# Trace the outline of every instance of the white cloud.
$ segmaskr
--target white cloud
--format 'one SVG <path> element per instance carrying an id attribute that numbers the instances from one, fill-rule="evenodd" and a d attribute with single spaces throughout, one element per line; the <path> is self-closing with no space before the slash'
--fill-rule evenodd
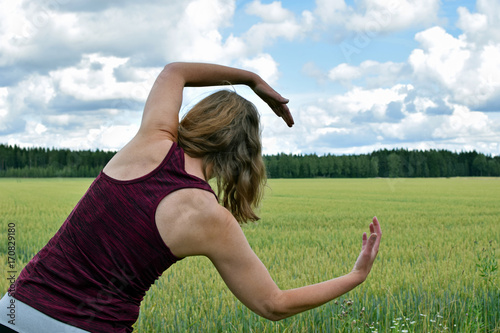
<path id="1" fill-rule="evenodd" d="M 330 80 L 339 82 L 350 87 L 357 80 L 363 78 L 365 86 L 370 88 L 375 87 L 379 87 L 392 86 L 405 79 L 406 75 L 407 67 L 404 63 L 398 63 L 390 62 L 380 63 L 376 61 L 366 60 L 358 66 L 353 66 L 346 63 L 339 64 L 328 72 L 328 77 Z"/>
<path id="2" fill-rule="evenodd" d="M 62 114 L 60 115 L 49 115 L 44 117 L 44 118 L 48 124 L 55 126 L 66 126 L 70 124 L 71 120 L 71 118 L 69 114 Z"/>
<path id="3" fill-rule="evenodd" d="M 105 147 L 110 150 L 116 150 L 120 149 L 129 141 L 130 141 L 137 132 L 139 128 L 138 124 L 133 124 L 129 125 L 124 125 L 102 126 L 90 130 L 87 136 L 88 141 L 91 143 L 91 146 L 100 147 Z"/>
<path id="4" fill-rule="evenodd" d="M 456 83 L 459 74 L 465 66 L 466 62 L 470 57 L 471 53 L 466 47 L 466 43 L 453 37 L 440 27 L 433 27 L 417 34 L 415 38 L 421 45 L 423 49 L 417 49 L 413 51 L 409 58 L 409 62 L 413 69 L 414 75 L 419 79 L 423 81 L 433 81 L 437 79 L 446 86 L 450 86 Z"/>
<path id="5" fill-rule="evenodd" d="M 459 137 L 464 138 L 470 138 L 479 137 L 483 135 L 487 135 L 491 133 L 489 118 L 484 113 L 478 112 L 471 112 L 468 108 L 459 105 L 455 105 L 453 114 L 450 116 L 443 119 L 441 126 L 435 129 L 432 136 L 435 138 L 444 139 L 454 139 Z"/>
<path id="6" fill-rule="evenodd" d="M 7 108 L 7 104 L 8 90 L 6 87 L 2 87 L 1 89 L 0 87 L 0 133 L 7 128 L 5 128 L 6 119 L 9 112 Z"/>
<path id="7" fill-rule="evenodd" d="M 329 79 L 334 81 L 347 82 L 360 78 L 362 74 L 361 69 L 358 67 L 349 65 L 345 63 L 342 63 L 329 71 L 328 76 Z"/>
<path id="8" fill-rule="evenodd" d="M 88 149 L 94 147 L 117 149 L 127 140 L 131 138 L 129 131 L 125 133 L 119 129 L 128 128 L 137 130 L 140 119 L 140 111 L 131 114 L 123 110 L 116 110 L 123 103 L 128 103 L 135 98 L 143 104 L 155 77 L 152 72 L 159 72 L 159 69 L 143 68 L 134 68 L 136 82 L 117 82 L 113 70 L 119 66 L 124 66 L 127 60 L 115 57 L 106 57 L 95 55 L 84 55 L 82 61 L 77 66 L 53 71 L 47 75 L 33 74 L 13 87 L 0 89 L 0 107 L 2 120 L 0 130 L 5 135 L 0 137 L 1 141 L 24 146 L 28 142 L 43 146 L 58 146 L 76 149 Z M 100 130 L 99 140 L 90 140 L 88 133 L 100 128 L 105 123 L 107 131 Z M 107 108 L 110 103 L 114 105 L 114 109 Z"/>
<path id="9" fill-rule="evenodd" d="M 243 59 L 239 61 L 239 65 L 243 68 L 254 72 L 260 75 L 264 80 L 270 84 L 274 84 L 278 80 L 279 74 L 278 67 L 278 63 L 273 59 L 271 55 L 267 54 L 260 54 L 255 57 L 251 59 Z"/>
<path id="10" fill-rule="evenodd" d="M 457 10 L 459 15 L 459 19 L 457 25 L 463 32 L 469 35 L 473 34 L 482 33 L 487 29 L 488 23 L 488 17 L 484 14 L 479 13 L 475 13 L 471 14 L 467 8 L 463 7 L 459 7 Z"/>
<path id="11" fill-rule="evenodd" d="M 421 48 L 414 50 L 410 56 L 408 61 L 412 68 L 415 81 L 422 90 L 431 82 L 442 90 L 440 98 L 444 98 L 449 94 L 455 102 L 464 104 L 472 108 L 489 108 L 490 103 L 496 103 L 500 96 L 500 48 L 500 43 L 490 43 L 486 45 L 477 44 L 469 35 L 462 35 L 456 39 L 440 27 L 435 27 L 416 34 L 416 39 L 420 42 Z"/>
<path id="12" fill-rule="evenodd" d="M 0 34 L 0 45 L 2 49 L 0 56 L 0 65 L 32 63 L 38 70 L 45 68 L 53 69 L 66 65 L 79 63 L 81 54 L 99 53 L 131 58 L 135 63 L 140 62 L 147 66 L 158 66 L 172 60 L 198 60 L 223 62 L 228 63 L 234 56 L 238 56 L 243 43 L 233 37 L 223 40 L 219 30 L 230 25 L 234 11 L 234 0 L 193 0 L 189 1 L 125 3 L 121 6 L 103 6 L 96 11 L 71 12 L 65 11 L 74 5 L 64 2 L 57 6 L 45 6 L 39 3 L 31 3 L 12 5 L 1 4 L 0 21 L 6 33 Z"/>
<path id="13" fill-rule="evenodd" d="M 169 35 L 170 42 L 165 51 L 171 54 L 169 58 L 188 61 L 199 61 L 228 63 L 235 57 L 239 56 L 245 52 L 245 45 L 240 39 L 231 35 L 225 42 L 219 30 L 224 27 L 228 26 L 231 21 L 235 8 L 235 3 L 231 0 L 194 0 L 189 3 L 183 13 L 177 21 L 172 30 L 164 32 Z"/>
<path id="14" fill-rule="evenodd" d="M 88 55 L 83 55 L 80 63 L 76 66 L 50 72 L 50 76 L 53 80 L 54 84 L 58 87 L 60 93 L 71 96 L 77 99 L 84 101 L 115 99 L 133 99 L 141 102 L 145 102 L 150 88 L 161 68 L 151 68 L 141 69 L 137 68 L 129 69 L 133 75 L 133 80 L 129 81 L 120 82 L 116 79 L 115 70 L 121 68 L 127 64 L 128 58 L 106 57 L 95 54 Z"/>
<path id="15" fill-rule="evenodd" d="M 279 21 L 265 21 L 254 24 L 248 31 L 243 34 L 242 38 L 244 41 L 247 48 L 247 53 L 261 52 L 266 46 L 270 46 L 279 39 L 284 39 L 290 41 L 304 37 L 312 28 L 315 20 L 309 12 L 304 12 L 299 22 L 294 16 L 291 16 L 285 20 Z"/>
<path id="16" fill-rule="evenodd" d="M 18 61 L 20 57 L 24 57 L 26 52 L 21 52 L 23 49 L 27 51 L 35 49 L 34 45 L 30 42 L 33 36 L 42 26 L 46 24 L 42 18 L 46 18 L 48 14 L 44 11 L 39 13 L 33 11 L 33 5 L 25 4 L 21 1 L 2 1 L 0 4 L 0 28 L 2 32 L 0 36 L 0 66 L 11 65 Z"/>
<path id="17" fill-rule="evenodd" d="M 429 25 L 438 21 L 437 13 L 439 8 L 439 1 L 435 0 L 423 0 L 419 1 L 401 0 L 397 1 L 393 0 L 363 0 L 359 5 L 360 12 L 355 13 L 350 19 L 348 26 L 351 30 L 360 32 L 361 31 L 370 34 L 401 30 L 408 27 Z"/>
<path id="18" fill-rule="evenodd" d="M 10 133 L 22 131 L 26 128 L 26 123 L 30 121 L 35 122 L 39 122 L 42 114 L 47 108 L 47 104 L 56 93 L 51 81 L 48 77 L 41 76 L 37 74 L 33 74 L 23 81 L 13 87 L 1 88 L 0 100 L 1 118 L 0 133 Z"/>
<path id="19" fill-rule="evenodd" d="M 411 98 L 415 106 L 419 104 L 419 96 L 431 103 L 434 108 L 448 109 L 442 101 L 449 101 L 464 105 L 470 108 L 491 111 L 500 110 L 500 42 L 488 36 L 491 29 L 495 30 L 500 23 L 500 19 L 485 13 L 470 13 L 466 8 L 459 8 L 458 26 L 463 29 L 463 34 L 457 37 L 453 36 L 442 27 L 436 26 L 417 33 L 414 38 L 419 42 L 419 47 L 411 52 L 406 63 L 395 63 L 391 62 L 381 63 L 367 59 L 357 66 L 344 63 L 336 66 L 328 72 L 328 78 L 333 81 L 341 83 L 350 89 L 353 85 L 369 87 L 389 87 L 408 80 L 417 88 Z M 477 6 L 486 12 L 486 1 L 481 4 Z"/>
<path id="20" fill-rule="evenodd" d="M 317 0 L 315 13 L 326 26 L 331 25 L 338 26 L 346 31 L 351 31 L 365 34 L 372 38 L 376 35 L 382 33 L 396 31 L 415 26 L 423 26 L 435 23 L 438 21 L 439 0 L 424 0 L 420 1 L 402 0 L 398 1 L 392 0 L 364 0 L 357 2 L 355 7 L 349 6 L 342 0 Z"/>
<path id="21" fill-rule="evenodd" d="M 476 4 L 477 12 L 481 14 L 486 15 L 488 23 L 487 34 L 487 38 L 484 38 L 485 41 L 489 39 L 496 42 L 500 42 L 500 3 L 496 0 L 477 0 Z"/>
<path id="22" fill-rule="evenodd" d="M 339 153 L 358 153 L 397 146 L 412 149 L 425 149 L 434 148 L 458 151 L 465 149 L 463 145 L 467 144 L 468 149 L 485 149 L 494 155 L 499 155 L 499 145 L 495 143 L 498 131 L 489 117 L 481 112 L 475 112 L 463 105 L 449 103 L 446 99 L 440 106 L 430 98 L 415 95 L 415 87 L 408 85 L 397 85 L 391 88 L 381 89 L 365 89 L 354 87 L 344 94 L 334 96 L 326 100 L 319 99 L 295 110 L 296 130 L 300 134 L 294 141 L 298 151 L 314 151 L 318 153 L 334 152 Z M 447 108 L 447 113 L 430 111 L 438 108 Z"/>
<path id="23" fill-rule="evenodd" d="M 316 8 L 314 13 L 320 18 L 322 22 L 326 23 L 330 23 L 343 24 L 346 18 L 346 12 L 352 10 L 352 9 L 345 4 L 344 0 L 316 0 Z"/>
<path id="24" fill-rule="evenodd" d="M 364 89 L 359 87 L 355 87 L 343 95 L 338 95 L 329 99 L 329 103 L 332 103 L 337 106 L 337 111 L 345 110 L 352 116 L 364 111 L 373 109 L 374 106 L 379 106 L 383 110 L 382 106 L 385 106 L 391 102 L 396 101 L 403 101 L 406 95 L 402 92 L 406 91 L 404 85 L 397 85 L 389 89 L 385 88 L 371 89 Z"/>
<path id="25" fill-rule="evenodd" d="M 249 14 L 255 15 L 260 17 L 264 22 L 273 23 L 279 23 L 283 21 L 293 19 L 294 15 L 292 12 L 282 7 L 281 2 L 275 1 L 269 4 L 262 4 L 259 0 L 255 0 L 247 6 L 246 11 Z"/>
<path id="26" fill-rule="evenodd" d="M 301 126 L 310 129 L 314 129 L 314 133 L 318 133 L 328 128 L 331 128 L 340 122 L 340 116 L 335 114 L 334 112 L 328 111 L 324 108 L 320 107 L 316 105 L 307 105 L 300 113 L 297 117 Z"/>
<path id="27" fill-rule="evenodd" d="M 471 53 L 471 57 L 462 72 L 457 75 L 458 79 L 453 88 L 455 101 L 466 105 L 472 108 L 481 109 L 491 111 L 500 111 L 500 6 L 497 1 L 485 0 L 478 0 L 476 5 L 477 13 L 470 13 L 466 8 L 458 8 L 459 19 L 457 25 L 463 30 L 463 34 L 457 38 L 466 42 L 466 47 Z"/>
<path id="28" fill-rule="evenodd" d="M 26 131 L 29 133 L 36 135 L 40 135 L 47 131 L 47 127 L 41 123 L 40 123 L 29 121 L 26 125 Z"/>

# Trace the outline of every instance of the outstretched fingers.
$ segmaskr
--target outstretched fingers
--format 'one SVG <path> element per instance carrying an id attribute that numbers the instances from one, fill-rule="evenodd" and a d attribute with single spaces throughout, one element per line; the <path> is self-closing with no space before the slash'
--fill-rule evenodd
<path id="1" fill-rule="evenodd" d="M 376 243 L 375 241 L 374 248 L 377 253 L 379 248 L 381 238 L 382 236 L 382 232 L 380 224 L 377 218 L 378 217 L 374 217 L 372 222 L 374 230 L 372 233 L 374 232 L 377 236 Z"/>
<path id="2" fill-rule="evenodd" d="M 368 241 L 368 245 L 367 245 L 369 249 L 374 249 L 376 245 L 378 239 L 378 235 L 373 233 L 372 233 L 369 238 Z"/>
<path id="3" fill-rule="evenodd" d="M 294 121 L 290 111 L 287 105 L 283 103 L 284 104 L 278 104 L 276 105 L 272 108 L 276 115 L 282 118 L 286 123 L 289 127 L 293 127 Z M 288 100 L 285 101 L 288 102 Z"/>
<path id="4" fill-rule="evenodd" d="M 294 122 L 293 118 L 287 104 L 289 100 L 283 97 L 265 82 L 266 81 L 261 80 L 253 89 L 256 94 L 265 102 L 268 104 L 275 114 L 283 119 L 289 127 L 293 126 Z"/>
<path id="5" fill-rule="evenodd" d="M 366 248 L 367 242 L 368 237 L 367 236 L 366 232 L 364 232 L 362 236 L 362 251 Z"/>
<path id="6" fill-rule="evenodd" d="M 369 227 L 370 231 L 370 235 L 368 238 L 365 232 L 363 235 L 363 243 L 362 250 L 372 254 L 372 252 L 376 255 L 378 251 L 380 242 L 381 234 L 382 234 L 379 221 L 375 216 L 372 223 L 370 223 Z"/>
<path id="7" fill-rule="evenodd" d="M 370 223 L 370 234 L 368 237 L 366 231 L 362 237 L 362 250 L 354 266 L 353 272 L 360 273 L 364 281 L 370 272 L 377 255 L 380 242 L 381 235 L 381 231 L 380 224 L 375 216 L 372 223 Z"/>

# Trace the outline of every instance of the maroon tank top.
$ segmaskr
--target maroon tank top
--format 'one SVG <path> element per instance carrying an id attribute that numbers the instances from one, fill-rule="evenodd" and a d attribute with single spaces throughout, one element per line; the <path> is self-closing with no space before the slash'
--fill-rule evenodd
<path id="1" fill-rule="evenodd" d="M 162 163 L 150 173 L 137 179 L 126 181 L 116 180 L 101 172 L 55 235 L 25 267 L 16 281 L 13 297 L 58 320 L 92 332 L 130 332 L 139 314 L 139 306 L 147 290 L 165 270 L 181 258 L 175 257 L 163 241 L 155 224 L 155 212 L 160 201 L 168 194 L 183 188 L 197 188 L 213 192 L 207 182 L 186 172 L 184 168 L 184 152 L 175 142 Z"/>

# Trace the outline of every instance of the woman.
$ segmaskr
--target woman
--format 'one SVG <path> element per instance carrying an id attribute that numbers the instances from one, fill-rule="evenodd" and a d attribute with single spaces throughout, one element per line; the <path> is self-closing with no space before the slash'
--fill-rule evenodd
<path id="1" fill-rule="evenodd" d="M 223 91 L 209 96 L 193 107 L 179 124 L 178 114 L 181 106 L 183 87 L 220 85 L 226 82 L 249 85 L 290 128 L 294 123 L 285 100 L 255 73 L 223 66 L 189 63 L 173 63 L 166 66 L 157 78 L 146 103 L 140 128 L 136 136 L 110 160 L 56 234 L 22 271 L 8 297 L 2 298 L 2 306 L 15 302 L 17 309 L 15 327 L 2 320 L 3 324 L 21 332 L 56 332 L 130 332 L 139 312 L 139 305 L 150 286 L 170 265 L 185 257 L 200 255 L 209 257 L 229 288 L 239 300 L 256 313 L 270 320 L 278 320 L 321 305 L 349 291 L 364 281 L 370 271 L 378 251 L 381 235 L 380 224 L 375 217 L 370 225 L 370 237 L 363 233 L 362 249 L 352 271 L 347 275 L 321 283 L 291 290 L 280 290 L 249 245 L 238 223 L 257 219 L 254 210 L 261 198 L 265 174 L 261 151 L 258 113 L 252 104 L 234 93 Z M 218 194 L 214 193 L 206 181 L 216 177 Z"/>

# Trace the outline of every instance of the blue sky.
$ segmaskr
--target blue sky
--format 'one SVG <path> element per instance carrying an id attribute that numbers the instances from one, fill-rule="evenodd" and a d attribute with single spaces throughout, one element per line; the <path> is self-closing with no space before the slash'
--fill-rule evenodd
<path id="1" fill-rule="evenodd" d="M 146 96 L 155 78 L 165 64 L 174 61 L 212 62 L 256 71 L 291 101 L 289 105 L 297 124 L 290 130 L 246 87 L 236 87 L 237 91 L 257 105 L 262 115 L 264 153 L 359 154 L 385 148 L 469 150 L 475 150 L 495 156 L 500 154 L 500 7 L 498 0 L 363 0 L 269 1 L 221 0 L 150 1 L 114 0 L 45 0 L 36 2 L 9 0 L 0 3 L 0 143 L 61 148 L 118 150 L 137 132 Z M 188 88 L 185 92 L 183 114 L 193 103 L 215 88 Z"/>

